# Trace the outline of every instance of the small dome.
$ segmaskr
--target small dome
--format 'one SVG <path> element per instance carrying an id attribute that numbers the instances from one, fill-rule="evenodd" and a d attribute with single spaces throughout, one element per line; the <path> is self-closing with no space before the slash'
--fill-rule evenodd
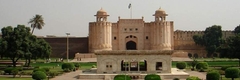
<path id="1" fill-rule="evenodd" d="M 105 11 L 101 8 L 102 9 L 98 10 L 96 16 L 108 16 L 106 11 Z"/>
<path id="2" fill-rule="evenodd" d="M 160 9 L 156 10 L 154 16 L 167 16 L 167 15 L 165 11 L 163 9 L 159 8 Z"/>

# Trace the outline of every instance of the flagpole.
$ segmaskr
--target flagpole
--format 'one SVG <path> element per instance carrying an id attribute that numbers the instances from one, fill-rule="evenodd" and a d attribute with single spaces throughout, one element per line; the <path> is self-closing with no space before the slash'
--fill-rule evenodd
<path id="1" fill-rule="evenodd" d="M 132 20 L 132 7 L 131 5 L 130 13 L 130 17 Z"/>

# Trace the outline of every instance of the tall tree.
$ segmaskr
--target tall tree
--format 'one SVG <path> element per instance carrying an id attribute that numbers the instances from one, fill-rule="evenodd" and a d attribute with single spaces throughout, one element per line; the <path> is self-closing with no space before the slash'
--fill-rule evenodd
<path id="1" fill-rule="evenodd" d="M 235 34 L 239 34 L 240 32 L 240 26 L 239 24 L 236 28 L 235 26 L 234 32 Z"/>
<path id="2" fill-rule="evenodd" d="M 32 29 L 32 35 L 33 33 L 36 27 L 38 29 L 43 29 L 41 28 L 45 25 L 42 15 L 40 15 L 36 14 L 33 18 L 32 17 L 28 23 L 32 25 L 30 26 L 34 29 Z"/>
<path id="3" fill-rule="evenodd" d="M 227 43 L 229 47 L 228 49 L 228 53 L 227 57 L 230 58 L 238 58 L 239 62 L 239 67 L 240 65 L 240 34 L 236 34 L 238 35 L 230 37 L 227 39 Z"/>
<path id="4" fill-rule="evenodd" d="M 200 45 L 205 46 L 205 49 L 208 53 L 209 58 L 211 55 L 212 57 L 212 54 L 216 52 L 217 48 L 220 46 L 222 41 L 223 41 L 222 38 L 222 31 L 221 26 L 217 25 L 213 25 L 213 26 L 206 28 L 203 35 L 202 36 L 196 35 L 193 36 L 193 38 L 195 42 L 195 43 Z"/>
<path id="5" fill-rule="evenodd" d="M 9 57 L 10 58 L 12 62 L 14 67 L 16 66 L 16 62 L 21 58 L 24 57 L 25 52 L 26 53 L 28 53 L 28 49 L 31 47 L 28 46 L 28 42 L 27 37 L 28 37 L 30 33 L 31 35 L 30 30 L 30 28 L 28 28 L 23 25 L 18 25 L 17 27 L 13 28 L 10 26 L 2 28 L 2 39 L 4 44 L 2 45 L 5 46 L 5 51 L 4 53 L 0 53 L 2 54 L 6 57 Z"/>
<path id="6" fill-rule="evenodd" d="M 30 42 L 29 45 L 30 46 L 29 53 L 25 53 L 25 57 L 27 61 L 26 62 L 26 66 L 30 66 L 31 60 L 31 59 L 35 59 L 35 60 L 39 58 L 47 58 L 47 60 L 50 56 L 51 52 L 52 52 L 51 47 L 45 40 L 41 38 L 37 38 L 37 37 L 33 35 L 29 37 Z"/>

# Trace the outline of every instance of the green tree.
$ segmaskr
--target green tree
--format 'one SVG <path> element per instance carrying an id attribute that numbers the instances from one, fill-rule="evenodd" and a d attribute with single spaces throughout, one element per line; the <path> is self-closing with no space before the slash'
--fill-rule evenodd
<path id="1" fill-rule="evenodd" d="M 213 26 L 206 28 L 203 35 L 202 36 L 198 35 L 194 35 L 193 37 L 194 41 L 196 44 L 204 46 L 206 51 L 207 51 L 208 55 L 208 57 L 211 57 L 213 53 L 215 53 L 217 49 L 221 44 L 223 40 L 222 39 L 222 30 L 220 25 L 213 25 Z"/>
<path id="2" fill-rule="evenodd" d="M 234 30 L 235 35 L 236 34 L 239 34 L 240 32 L 240 25 L 238 25 Z"/>
<path id="3" fill-rule="evenodd" d="M 1 29 L 2 31 L 2 40 L 4 44 L 0 45 L 3 46 L 5 46 L 4 49 L 5 52 L 4 53 L 0 53 L 3 55 L 10 58 L 13 64 L 11 64 L 15 67 L 16 67 L 16 63 L 19 59 L 24 57 L 24 54 L 29 52 L 29 48 L 30 48 L 28 44 L 28 40 L 27 40 L 30 33 L 30 28 L 26 27 L 23 25 L 18 25 L 17 27 L 13 28 L 11 26 L 5 27 Z"/>
<path id="4" fill-rule="evenodd" d="M 32 29 L 32 35 L 33 33 L 35 28 L 39 29 L 43 29 L 41 28 L 45 25 L 42 15 L 36 14 L 33 18 L 32 17 L 28 23 L 32 25 L 30 26 L 34 29 Z"/>
<path id="5" fill-rule="evenodd" d="M 13 28 L 10 26 L 2 28 L 2 37 L 0 45 L 1 51 L 1 56 L 9 57 L 12 61 L 13 62 L 13 66 L 16 66 L 16 62 L 21 58 L 25 58 L 26 60 L 26 65 L 29 66 L 31 62 L 30 62 L 32 58 L 49 58 L 49 57 L 51 53 L 51 46 L 43 39 L 38 38 L 30 33 L 30 28 L 23 25 L 18 25 L 17 27 Z"/>
<path id="6" fill-rule="evenodd" d="M 232 80 L 234 80 L 234 78 L 239 78 L 239 69 L 237 68 L 227 68 L 225 71 L 225 77 L 228 78 L 232 78 Z"/>
<path id="7" fill-rule="evenodd" d="M 237 34 L 237 35 L 230 37 L 227 39 L 228 48 L 227 52 L 228 50 L 228 54 L 227 57 L 230 58 L 238 58 L 239 62 L 239 67 L 240 65 L 240 34 Z"/>

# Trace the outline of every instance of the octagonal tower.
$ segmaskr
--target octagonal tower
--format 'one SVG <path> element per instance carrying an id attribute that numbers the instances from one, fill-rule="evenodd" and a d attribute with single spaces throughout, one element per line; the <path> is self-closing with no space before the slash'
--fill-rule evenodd
<path id="1" fill-rule="evenodd" d="M 111 28 L 112 23 L 107 21 L 107 17 L 109 16 L 106 11 L 105 11 L 101 8 L 98 12 L 97 10 L 96 18 L 96 22 L 90 22 L 89 25 L 89 52 L 94 52 L 96 50 L 112 50 L 112 44 L 111 46 L 112 42 L 111 40 L 112 32 L 112 26 Z"/>
<path id="2" fill-rule="evenodd" d="M 166 14 L 166 13 L 163 9 L 159 8 L 160 9 L 156 10 L 154 15 L 152 16 L 155 16 L 155 21 L 154 21 L 150 23 L 151 27 L 150 29 L 151 31 L 151 50 L 172 50 L 173 48 L 172 49 L 173 41 L 173 22 L 171 21 L 166 21 L 166 16 L 168 16 L 168 14 Z"/>

